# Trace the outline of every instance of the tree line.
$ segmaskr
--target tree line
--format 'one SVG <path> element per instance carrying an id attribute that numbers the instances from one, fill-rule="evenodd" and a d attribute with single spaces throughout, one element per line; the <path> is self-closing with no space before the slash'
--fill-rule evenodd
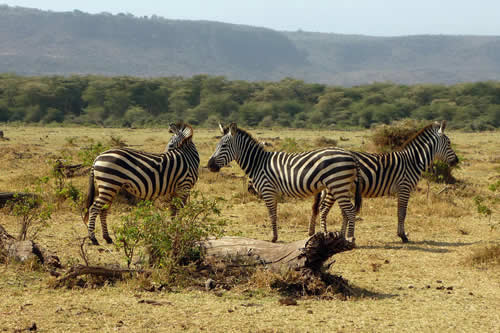
<path id="1" fill-rule="evenodd" d="M 161 126 L 177 120 L 183 120 L 197 126 L 213 127 L 220 121 L 227 122 L 235 121 L 244 126 L 314 128 L 347 128 L 356 127 L 367 128 L 375 124 L 386 123 L 405 118 L 425 120 L 447 120 L 453 128 L 478 131 L 498 128 L 500 124 L 500 82 L 494 81 L 458 84 L 449 86 L 432 84 L 404 85 L 389 83 L 379 83 L 350 87 L 331 86 L 287 78 L 277 82 L 253 82 L 237 80 L 232 81 L 220 76 L 198 75 L 189 78 L 175 77 L 146 78 L 123 76 L 112 77 L 100 76 L 20 76 L 13 74 L 0 74 L 0 122 L 14 122 L 47 124 L 52 123 L 122 127 Z"/>

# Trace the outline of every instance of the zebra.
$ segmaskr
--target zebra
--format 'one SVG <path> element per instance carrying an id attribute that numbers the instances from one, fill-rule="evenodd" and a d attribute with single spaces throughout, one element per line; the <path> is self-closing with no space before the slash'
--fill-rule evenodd
<path id="1" fill-rule="evenodd" d="M 374 154 L 362 152 L 351 152 L 359 162 L 360 172 L 360 191 L 363 198 L 379 197 L 398 193 L 398 224 L 397 233 L 404 244 L 409 241 L 405 232 L 404 225 L 410 193 L 416 186 L 422 175 L 432 164 L 434 159 L 439 159 L 454 167 L 458 162 L 458 157 L 451 147 L 450 139 L 444 133 L 446 126 L 446 120 L 440 123 L 435 122 L 422 129 L 404 143 L 400 151 L 383 154 Z M 319 193 L 315 196 L 312 211 L 309 230 L 310 235 L 314 234 L 319 202 L 323 205 L 323 201 L 327 201 L 326 205 L 333 205 L 336 199 L 329 193 L 323 192 L 323 194 Z M 344 214 L 341 232 L 345 233 L 347 218 Z"/>
<path id="2" fill-rule="evenodd" d="M 325 189 L 338 201 L 342 210 L 350 222 L 349 235 L 354 234 L 354 221 L 355 215 L 361 205 L 361 197 L 357 186 L 358 169 L 357 162 L 351 153 L 339 148 L 326 148 L 300 153 L 292 153 L 266 151 L 263 146 L 246 131 L 237 127 L 237 123 L 232 123 L 228 128 L 218 124 L 223 135 L 208 163 L 209 171 L 218 172 L 220 168 L 235 160 L 252 182 L 256 191 L 264 200 L 268 210 L 273 231 L 272 243 L 278 240 L 277 225 L 277 199 L 279 195 L 284 195 L 298 198 L 302 198 L 316 194 Z M 321 208 L 321 225 L 326 233 L 326 217 L 331 207 L 324 204 Z M 350 194 L 354 187 L 355 193 L 355 204 L 353 208 L 350 199 Z"/>
<path id="3" fill-rule="evenodd" d="M 84 222 L 88 224 L 88 235 L 94 246 L 99 244 L 95 236 L 95 221 L 99 213 L 100 217 L 103 237 L 109 245 L 113 241 L 108 233 L 106 219 L 109 208 L 115 196 L 122 188 L 134 196 L 144 200 L 150 200 L 165 196 L 169 201 L 174 197 L 179 197 L 184 205 L 187 200 L 191 189 L 198 180 L 198 172 L 200 160 L 196 147 L 192 140 L 193 130 L 190 125 L 182 123 L 169 125 L 169 132 L 173 134 L 164 153 L 160 154 L 149 153 L 125 148 L 107 150 L 99 155 L 94 161 L 89 175 L 89 188 L 85 208 Z M 171 207 L 174 216 L 177 210 L 172 202 Z M 95 194 L 97 186 L 97 197 Z"/>

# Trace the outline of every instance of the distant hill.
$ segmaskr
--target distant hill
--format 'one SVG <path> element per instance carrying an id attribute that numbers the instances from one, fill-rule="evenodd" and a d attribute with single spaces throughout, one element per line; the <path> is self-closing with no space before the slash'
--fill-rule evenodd
<path id="1" fill-rule="evenodd" d="M 87 14 L 79 11 L 67 12 L 51 12 L 0 5 L 0 72 L 12 72 L 24 75 L 79 74 L 128 75 L 152 77 L 177 75 L 190 76 L 197 74 L 223 75 L 230 79 L 253 80 L 278 80 L 288 76 L 311 82 L 345 85 L 351 85 L 381 81 L 390 81 L 398 83 L 451 83 L 500 79 L 500 37 L 472 36 L 432 36 L 376 37 L 305 32 L 281 32 L 263 28 L 204 21 L 192 21 L 170 20 L 154 16 L 141 18 L 123 14 Z"/>

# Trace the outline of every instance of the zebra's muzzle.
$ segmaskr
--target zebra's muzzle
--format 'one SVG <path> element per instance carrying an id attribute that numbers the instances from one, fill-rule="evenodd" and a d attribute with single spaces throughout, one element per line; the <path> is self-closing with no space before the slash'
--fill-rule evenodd
<path id="1" fill-rule="evenodd" d="M 217 164 L 216 165 L 215 159 L 211 158 L 208 162 L 208 169 L 212 172 L 219 172 L 220 168 Z"/>
<path id="2" fill-rule="evenodd" d="M 452 167 L 457 165 L 459 161 L 458 157 L 456 155 L 455 158 L 449 163 L 448 164 Z"/>

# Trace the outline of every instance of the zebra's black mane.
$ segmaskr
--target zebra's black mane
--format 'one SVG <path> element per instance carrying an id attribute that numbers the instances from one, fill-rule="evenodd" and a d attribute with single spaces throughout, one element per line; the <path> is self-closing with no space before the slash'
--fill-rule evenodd
<path id="1" fill-rule="evenodd" d="M 400 151 L 404 150 L 410 143 L 414 141 L 415 138 L 421 135 L 421 134 L 429 129 L 430 129 L 436 124 L 432 123 L 431 123 L 420 130 L 413 135 L 402 144 L 400 148 Z"/>
<path id="2" fill-rule="evenodd" d="M 253 141 L 260 147 L 265 150 L 265 149 L 264 145 L 252 136 L 252 134 L 251 134 L 245 130 L 240 128 L 237 128 L 237 133 L 250 138 Z"/>
<path id="3" fill-rule="evenodd" d="M 190 129 L 189 130 L 189 135 L 183 138 L 183 140 L 179 143 L 178 148 L 180 148 L 187 143 L 192 141 L 193 133 L 193 129 L 189 124 L 182 122 L 178 122 L 180 123 L 175 124 L 183 133 L 186 128 Z"/>

